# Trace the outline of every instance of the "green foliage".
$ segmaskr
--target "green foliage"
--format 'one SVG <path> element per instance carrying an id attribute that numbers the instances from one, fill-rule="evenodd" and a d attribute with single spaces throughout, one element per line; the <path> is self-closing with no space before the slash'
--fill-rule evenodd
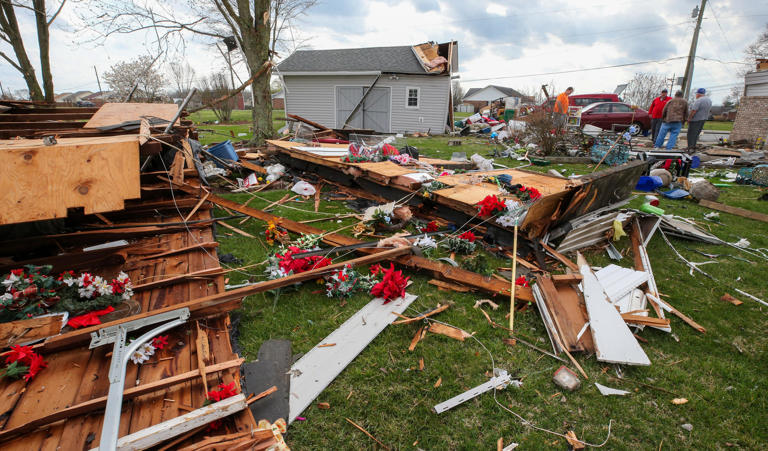
<path id="1" fill-rule="evenodd" d="M 0 378 L 6 377 L 10 379 L 18 380 L 19 379 L 28 373 L 29 367 L 19 363 L 18 360 L 7 365 L 4 369 L 0 370 L 1 371 Z"/>

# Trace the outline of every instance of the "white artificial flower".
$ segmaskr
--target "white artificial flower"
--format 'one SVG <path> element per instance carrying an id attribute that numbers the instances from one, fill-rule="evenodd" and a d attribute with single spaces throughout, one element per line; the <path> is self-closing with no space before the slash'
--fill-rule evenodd
<path id="1" fill-rule="evenodd" d="M 422 248 L 437 248 L 437 244 L 435 240 L 431 237 L 426 235 L 415 240 L 414 245 L 415 245 Z"/>
<path id="2" fill-rule="evenodd" d="M 62 279 L 62 283 L 70 287 L 76 282 L 76 279 L 75 279 L 71 277 L 67 277 Z"/>
<path id="3" fill-rule="evenodd" d="M 97 291 L 98 291 L 99 295 L 104 296 L 113 294 L 113 289 L 111 285 L 104 279 L 98 278 L 99 280 L 94 282 L 93 286 L 95 286 Z"/>
<path id="4" fill-rule="evenodd" d="M 10 293 L 6 293 L 2 295 L 0 295 L 0 301 L 9 301 L 13 299 L 13 295 Z"/>
<path id="5" fill-rule="evenodd" d="M 129 279 L 128 275 L 124 272 L 122 270 L 118 275 L 116 279 L 120 282 L 124 282 Z"/>
<path id="6" fill-rule="evenodd" d="M 16 282 L 20 280 L 19 277 L 12 273 L 10 273 L 8 277 L 4 280 L 2 282 L 3 285 L 8 289 L 13 286 Z"/>
<path id="7" fill-rule="evenodd" d="M 87 286 L 78 288 L 78 292 L 79 296 L 83 298 L 91 298 L 94 293 L 96 290 L 96 286 L 92 284 Z"/>
<path id="8" fill-rule="evenodd" d="M 496 221 L 499 224 L 504 227 L 511 227 L 515 226 L 516 222 L 516 220 L 515 216 L 511 215 L 505 215 L 497 218 Z"/>
<path id="9" fill-rule="evenodd" d="M 520 202 L 513 199 L 507 199 L 505 203 L 506 208 L 509 212 L 513 212 L 518 209 L 522 208 L 522 204 Z"/>

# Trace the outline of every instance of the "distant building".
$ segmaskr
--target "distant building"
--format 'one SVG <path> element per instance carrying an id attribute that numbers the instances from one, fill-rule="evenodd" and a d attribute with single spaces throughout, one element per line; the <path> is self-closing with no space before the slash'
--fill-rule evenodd
<path id="1" fill-rule="evenodd" d="M 272 108 L 279 110 L 285 110 L 285 94 L 283 89 L 279 90 L 271 95 L 272 103 Z"/>
<path id="2" fill-rule="evenodd" d="M 745 140 L 749 142 L 755 142 L 759 137 L 768 140 L 768 61 L 757 60 L 757 70 L 745 74 L 745 84 L 744 93 L 740 101 L 730 138 L 732 142 Z"/>
<path id="3" fill-rule="evenodd" d="M 495 85 L 489 85 L 483 88 L 470 88 L 463 97 L 462 104 L 468 104 L 473 106 L 475 112 L 495 101 L 503 101 L 505 106 L 509 108 L 514 108 L 523 103 L 528 103 L 533 102 L 533 98 L 525 95 L 512 88 Z"/>

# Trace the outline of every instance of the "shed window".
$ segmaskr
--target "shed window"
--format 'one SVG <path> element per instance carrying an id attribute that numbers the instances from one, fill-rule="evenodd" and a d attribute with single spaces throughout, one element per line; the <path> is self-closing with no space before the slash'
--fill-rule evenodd
<path id="1" fill-rule="evenodd" d="M 407 94 L 406 101 L 406 108 L 419 108 L 420 98 L 419 100 L 420 89 L 415 87 L 408 87 L 406 90 Z"/>

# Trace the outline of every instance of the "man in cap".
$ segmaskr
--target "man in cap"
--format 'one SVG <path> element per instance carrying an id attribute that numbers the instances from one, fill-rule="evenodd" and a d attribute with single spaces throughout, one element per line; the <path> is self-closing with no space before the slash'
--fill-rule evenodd
<path id="1" fill-rule="evenodd" d="M 661 95 L 653 100 L 649 108 L 648 112 L 651 118 L 652 143 L 656 141 L 662 121 L 662 115 L 663 109 L 667 102 L 672 98 L 667 95 L 669 91 L 665 88 L 661 90 Z"/>
<path id="2" fill-rule="evenodd" d="M 654 148 L 661 148 L 668 132 L 670 135 L 666 149 L 671 150 L 675 148 L 677 138 L 683 124 L 688 116 L 688 106 L 687 102 L 683 97 L 682 91 L 678 90 L 675 94 L 674 99 L 670 100 L 664 107 L 662 111 L 662 123 Z"/>
<path id="3" fill-rule="evenodd" d="M 695 150 L 697 142 L 704 125 L 705 121 L 709 118 L 712 101 L 706 94 L 706 90 L 703 87 L 696 90 L 696 99 L 691 107 L 688 119 L 687 142 L 687 148 L 691 151 Z"/>

